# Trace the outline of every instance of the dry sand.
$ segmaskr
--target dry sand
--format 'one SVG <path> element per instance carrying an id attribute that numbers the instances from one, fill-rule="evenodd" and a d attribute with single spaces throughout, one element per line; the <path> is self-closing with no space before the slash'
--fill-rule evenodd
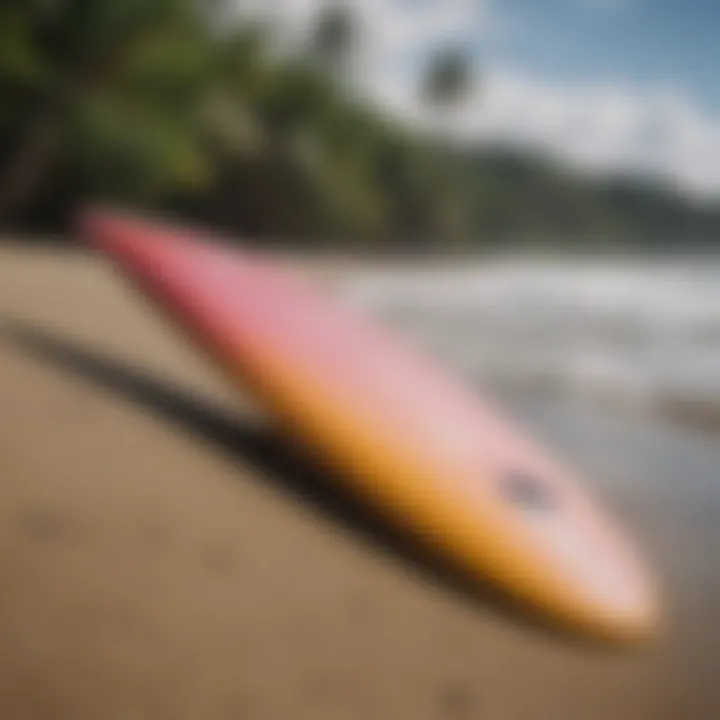
<path id="1" fill-rule="evenodd" d="M 607 490 L 608 502 L 619 504 L 671 581 L 690 589 L 677 595 L 666 634 L 658 646 L 626 657 L 567 644 L 520 626 L 455 593 L 304 498 L 305 472 L 287 459 L 282 444 L 229 394 L 224 384 L 103 264 L 86 256 L 7 247 L 0 254 L 0 718 L 84 720 L 351 719 L 423 720 L 429 718 L 504 720 L 659 720 L 720 717 L 716 607 L 707 590 L 718 586 L 715 558 L 694 570 L 665 550 L 684 532 L 707 557 L 718 545 L 717 517 L 677 515 L 670 500 L 628 502 L 620 491 Z"/>

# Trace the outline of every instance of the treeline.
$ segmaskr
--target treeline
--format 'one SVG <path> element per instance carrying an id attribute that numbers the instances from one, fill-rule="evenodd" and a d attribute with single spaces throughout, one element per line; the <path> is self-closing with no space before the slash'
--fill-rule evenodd
<path id="1" fill-rule="evenodd" d="M 344 242 L 362 247 L 461 248 L 519 242 L 541 246 L 560 242 L 658 246 L 719 238 L 720 210 L 692 208 L 681 196 L 637 183 L 597 183 L 578 177 L 547 161 L 508 152 L 452 148 L 386 117 L 381 110 L 357 99 L 343 78 L 353 62 L 358 30 L 348 9 L 334 5 L 319 14 L 301 50 L 278 52 L 273 42 L 273 28 L 250 23 L 227 2 L 193 0 L 4 0 L 0 7 L 0 225 L 60 230 L 79 201 L 99 199 L 168 212 L 247 234 L 300 242 Z M 461 102 L 473 75 L 459 48 L 441 49 L 418 81 L 418 93 L 433 112 Z"/>

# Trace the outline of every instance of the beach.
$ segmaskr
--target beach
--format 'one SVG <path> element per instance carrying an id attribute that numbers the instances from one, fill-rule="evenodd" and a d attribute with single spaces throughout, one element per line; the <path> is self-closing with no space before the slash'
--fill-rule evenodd
<path id="1" fill-rule="evenodd" d="M 347 719 L 610 720 L 683 720 L 720 717 L 717 659 L 720 652 L 720 564 L 716 558 L 720 540 L 720 452 L 716 432 L 595 401 L 592 396 L 494 391 L 514 418 L 577 468 L 632 533 L 658 570 L 666 599 L 666 625 L 657 643 L 625 654 L 579 646 L 525 627 L 458 593 L 339 516 L 308 490 L 308 471 L 295 462 L 266 416 L 235 391 L 128 286 L 98 259 L 79 252 L 8 244 L 0 249 L 0 588 L 0 716 L 20 720 L 45 718 L 83 720 Z"/>

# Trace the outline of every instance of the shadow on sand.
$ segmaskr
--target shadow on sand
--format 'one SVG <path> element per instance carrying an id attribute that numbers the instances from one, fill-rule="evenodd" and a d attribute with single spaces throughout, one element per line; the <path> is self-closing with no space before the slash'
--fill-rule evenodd
<path id="1" fill-rule="evenodd" d="M 63 373 L 68 373 L 120 398 L 198 438 L 235 461 L 256 468 L 260 473 L 245 475 L 241 478 L 272 483 L 316 511 L 325 514 L 371 548 L 399 560 L 416 575 L 454 592 L 466 601 L 482 605 L 551 636 L 560 636 L 566 641 L 601 649 L 605 645 L 598 641 L 566 634 L 566 630 L 528 612 L 491 586 L 469 578 L 434 552 L 428 542 L 406 530 L 401 531 L 384 521 L 382 514 L 348 494 L 342 480 L 294 447 L 276 430 L 254 426 L 240 416 L 219 406 L 211 400 L 121 361 L 26 323 L 10 322 L 0 325 L 0 338 L 11 344 L 18 351 Z"/>

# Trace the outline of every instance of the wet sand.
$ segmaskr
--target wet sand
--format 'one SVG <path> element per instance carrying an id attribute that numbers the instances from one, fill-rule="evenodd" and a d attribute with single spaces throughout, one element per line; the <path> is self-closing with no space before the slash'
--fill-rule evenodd
<path id="1" fill-rule="evenodd" d="M 620 655 L 564 643 L 514 623 L 449 588 L 349 524 L 307 492 L 307 474 L 249 404 L 229 392 L 224 382 L 102 263 L 83 255 L 8 247 L 0 250 L 0 715 L 11 719 L 136 720 L 322 718 L 542 720 L 661 719 L 720 718 L 717 660 L 720 653 L 720 561 L 719 448 L 712 436 L 584 406 L 514 399 L 510 411 L 594 480 L 597 492 L 624 518 L 660 569 L 668 595 L 669 623 L 661 642 L 639 653 Z"/>

